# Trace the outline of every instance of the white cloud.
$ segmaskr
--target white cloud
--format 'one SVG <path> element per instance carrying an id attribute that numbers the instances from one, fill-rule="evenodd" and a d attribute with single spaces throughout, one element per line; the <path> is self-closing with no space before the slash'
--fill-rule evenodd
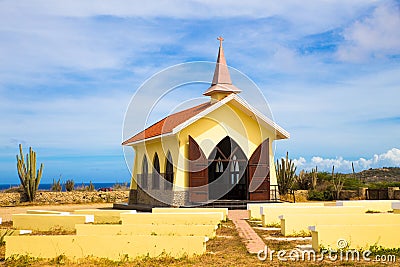
<path id="1" fill-rule="evenodd" d="M 386 1 L 377 7 L 369 17 L 357 21 L 349 27 L 345 29 L 343 35 L 345 42 L 338 50 L 338 58 L 345 61 L 363 61 L 372 58 L 383 58 L 387 56 L 400 54 L 400 3 L 393 1 Z"/>
<path id="2" fill-rule="evenodd" d="M 388 167 L 400 167 L 400 149 L 396 148 L 393 148 L 382 154 L 374 154 L 370 159 L 360 158 L 357 160 L 347 160 L 342 157 L 332 158 L 325 158 L 317 156 L 312 157 L 310 161 L 306 160 L 302 157 L 293 160 L 298 169 L 302 169 L 309 170 L 317 166 L 319 170 L 324 171 L 331 171 L 333 166 L 335 166 L 335 170 L 346 173 L 352 171 L 352 162 L 356 171 L 359 171 L 371 168 Z"/>
<path id="3" fill-rule="evenodd" d="M 26 11 L 28 10 L 43 15 L 78 17 L 86 17 L 102 15 L 109 15 L 123 17 L 161 17 L 184 18 L 237 17 L 245 17 L 262 18 L 271 16 L 284 15 L 290 14 L 294 19 L 300 23 L 307 21 L 312 21 L 317 19 L 321 22 L 327 21 L 341 20 L 342 18 L 355 13 L 363 6 L 372 4 L 380 1 L 374 0 L 355 0 L 351 1 L 341 0 L 334 0 L 317 2 L 308 4 L 303 1 L 297 0 L 290 0 L 281 2 L 257 0 L 249 0 L 245 2 L 224 0 L 219 1 L 205 0 L 181 0 L 159 1 L 155 0 L 139 1 L 114 0 L 110 2 L 106 0 L 92 0 L 82 1 L 78 0 L 60 1 L 45 0 L 17 1 L 10 0 L 6 1 L 2 1 L 0 7 L 7 12 L 18 10 Z M 317 14 L 321 16 L 311 16 Z"/>

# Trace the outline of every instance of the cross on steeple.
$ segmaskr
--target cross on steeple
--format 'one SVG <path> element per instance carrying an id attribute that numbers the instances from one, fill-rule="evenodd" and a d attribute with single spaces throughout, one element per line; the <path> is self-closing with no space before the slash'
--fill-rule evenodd
<path id="1" fill-rule="evenodd" d="M 222 42 L 224 41 L 224 38 L 220 36 L 216 39 L 220 41 L 220 46 L 222 46 Z"/>
<path id="2" fill-rule="evenodd" d="M 228 68 L 224 54 L 224 49 L 223 51 L 222 43 L 224 40 L 224 38 L 220 36 L 217 39 L 220 43 L 217 60 L 213 78 L 211 86 L 203 95 L 209 96 L 213 99 L 219 100 L 228 95 L 232 93 L 239 93 L 241 90 L 232 84 Z"/>

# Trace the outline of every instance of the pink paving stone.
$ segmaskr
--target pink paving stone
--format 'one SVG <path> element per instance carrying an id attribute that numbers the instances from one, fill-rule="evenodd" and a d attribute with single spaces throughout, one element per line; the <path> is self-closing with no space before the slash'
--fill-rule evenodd
<path id="1" fill-rule="evenodd" d="M 265 248 L 265 244 L 261 238 L 257 234 L 253 229 L 244 219 L 248 219 L 248 210 L 229 210 L 228 214 L 228 218 L 233 221 L 239 234 L 243 241 L 249 253 L 257 253 Z"/>

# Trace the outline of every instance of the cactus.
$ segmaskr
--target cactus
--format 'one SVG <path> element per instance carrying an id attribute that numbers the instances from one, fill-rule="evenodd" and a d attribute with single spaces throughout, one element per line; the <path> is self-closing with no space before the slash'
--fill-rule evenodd
<path id="1" fill-rule="evenodd" d="M 317 183 L 317 178 L 318 172 L 317 165 L 315 169 L 312 169 L 311 174 L 311 185 L 313 190 L 315 190 Z"/>
<path id="2" fill-rule="evenodd" d="M 339 199 L 340 195 L 340 193 L 342 190 L 344 184 L 343 177 L 338 174 L 335 175 L 334 171 L 334 167 L 333 165 L 332 172 L 332 183 L 334 188 L 335 198 L 335 199 Z"/>
<path id="3" fill-rule="evenodd" d="M 62 191 L 61 178 L 61 174 L 60 177 L 58 180 L 53 179 L 53 181 L 52 185 L 50 189 L 50 191 L 56 192 L 60 192 Z"/>
<path id="4" fill-rule="evenodd" d="M 296 169 L 292 160 L 289 160 L 288 155 L 288 151 L 286 154 L 286 159 L 281 158 L 281 162 L 280 164 L 278 159 L 276 165 L 277 183 L 278 181 L 279 194 L 284 195 L 288 193 L 289 189 L 291 189 L 295 179 L 295 175 Z"/>
<path id="5" fill-rule="evenodd" d="M 23 153 L 22 146 L 23 145 L 19 144 L 20 155 L 16 155 L 17 161 L 17 169 L 21 184 L 23 188 L 28 201 L 32 202 L 34 200 L 36 192 L 40 183 L 41 177 L 42 177 L 43 163 L 41 163 L 39 170 L 36 170 L 36 154 L 30 146 L 29 152 L 26 156 L 26 163 Z"/>

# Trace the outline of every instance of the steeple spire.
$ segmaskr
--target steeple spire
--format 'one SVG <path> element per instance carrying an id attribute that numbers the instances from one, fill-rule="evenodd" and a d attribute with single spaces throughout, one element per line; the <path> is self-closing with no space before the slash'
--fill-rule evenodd
<path id="1" fill-rule="evenodd" d="M 219 100 L 228 95 L 232 93 L 238 93 L 242 91 L 233 85 L 231 80 L 230 75 L 224 54 L 224 49 L 223 51 L 222 43 L 224 40 L 221 36 L 217 38 L 220 42 L 219 50 L 216 65 L 212 82 L 211 86 L 203 95 L 210 96 L 215 99 Z"/>

